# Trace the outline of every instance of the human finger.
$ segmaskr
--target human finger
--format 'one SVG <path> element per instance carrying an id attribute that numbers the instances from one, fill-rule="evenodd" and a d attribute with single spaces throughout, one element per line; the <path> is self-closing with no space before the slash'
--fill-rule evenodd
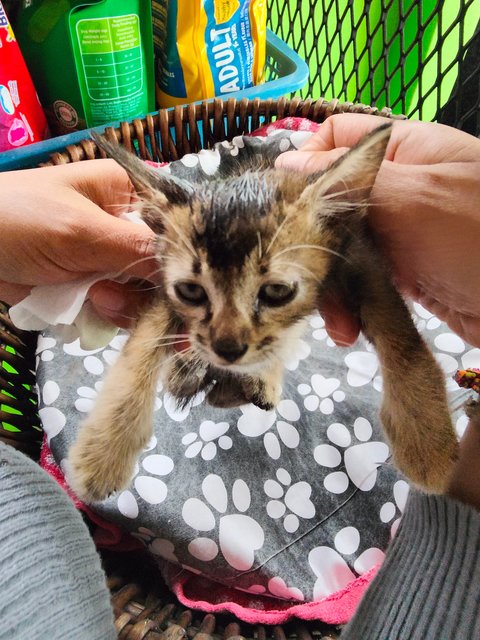
<path id="1" fill-rule="evenodd" d="M 155 258 L 156 252 L 156 237 L 149 227 L 126 220 L 119 219 L 101 210 L 92 203 L 88 203 L 89 212 L 85 211 L 83 218 L 73 221 L 74 229 L 69 231 L 70 235 L 69 242 L 72 254 L 68 256 L 59 244 L 58 255 L 55 255 L 55 247 L 52 247 L 52 256 L 57 262 L 73 272 L 86 270 L 84 265 L 88 265 L 88 272 L 92 273 L 98 271 L 106 274 L 129 275 L 134 277 L 147 279 L 159 269 Z"/>
<path id="2" fill-rule="evenodd" d="M 319 311 L 325 322 L 325 329 L 332 340 L 339 346 L 350 346 L 357 340 L 360 330 L 360 324 L 359 319 L 354 317 L 334 294 L 327 293 L 322 299 L 319 306 Z"/>
<path id="3" fill-rule="evenodd" d="M 122 284 L 111 281 L 100 281 L 91 287 L 88 294 L 89 298 L 98 314 L 103 318 L 120 327 L 128 329 L 133 325 L 140 312 L 150 303 L 152 295 L 152 287 L 143 285 L 135 286 L 131 283 Z"/>
<path id="4" fill-rule="evenodd" d="M 348 150 L 347 146 L 327 151 L 307 151 L 309 150 L 289 151 L 279 155 L 276 161 L 276 167 L 290 170 L 294 170 L 305 173 L 314 173 L 325 170 Z"/>
<path id="5" fill-rule="evenodd" d="M 58 171 L 55 175 L 56 179 L 60 179 L 110 214 L 116 216 L 129 210 L 136 199 L 135 191 L 126 171 L 112 159 L 96 159 L 49 168 Z"/>
<path id="6" fill-rule="evenodd" d="M 27 285 L 21 285 L 4 281 L 0 281 L 0 300 L 5 303 L 12 305 L 16 304 L 28 296 L 31 290 L 31 287 Z"/>
<path id="7" fill-rule="evenodd" d="M 378 116 L 365 114 L 337 114 L 329 117 L 321 124 L 319 129 L 315 134 L 311 136 L 301 148 L 302 151 L 328 151 L 343 147 L 349 148 L 353 146 L 365 135 L 387 122 L 392 122 L 390 119 Z"/>

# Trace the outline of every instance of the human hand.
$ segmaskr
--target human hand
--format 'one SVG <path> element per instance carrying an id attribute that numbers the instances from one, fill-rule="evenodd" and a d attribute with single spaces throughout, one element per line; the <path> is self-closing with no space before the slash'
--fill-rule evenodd
<path id="1" fill-rule="evenodd" d="M 459 451 L 458 458 L 453 468 L 447 487 L 447 495 L 480 510 L 480 468 L 478 464 L 478 453 L 480 449 L 480 418 L 476 415 L 472 415 L 468 423 L 465 432 L 459 443 Z"/>
<path id="2" fill-rule="evenodd" d="M 383 164 L 373 187 L 369 215 L 369 222 L 391 264 L 395 283 L 403 293 L 417 301 L 448 324 L 450 328 L 474 345 L 480 346 L 480 300 L 478 295 L 476 258 L 480 241 L 480 140 L 463 132 L 443 125 L 410 121 L 395 121 Z M 299 151 L 282 154 L 277 160 L 277 166 L 310 172 L 323 170 L 367 133 L 380 125 L 383 120 L 378 117 L 358 114 L 343 114 L 330 117 Z M 352 344 L 356 338 L 359 330 L 358 323 L 334 301 L 329 301 L 330 305 L 322 308 L 328 333 L 338 344 Z"/>
<path id="3" fill-rule="evenodd" d="M 11 305 L 25 297 L 34 285 L 72 281 L 94 273 L 123 274 L 142 279 L 151 279 L 157 267 L 154 258 L 154 233 L 146 226 L 117 218 L 120 214 L 128 210 L 134 197 L 134 191 L 125 171 L 112 160 L 93 160 L 66 165 L 0 174 L 0 191 L 2 195 L 0 206 L 0 298 Z M 123 285 L 109 281 L 100 281 L 90 289 L 89 295 L 98 313 L 103 317 L 121 326 L 128 326 L 137 307 L 146 301 L 149 292 L 140 291 L 130 284 Z"/>

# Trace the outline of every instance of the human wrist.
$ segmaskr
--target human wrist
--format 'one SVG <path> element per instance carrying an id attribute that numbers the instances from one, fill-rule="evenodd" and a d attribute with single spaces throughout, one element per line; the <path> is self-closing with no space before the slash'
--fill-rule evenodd
<path id="1" fill-rule="evenodd" d="M 480 200 L 480 162 L 456 163 L 411 166 L 385 162 L 375 184 L 369 216 L 371 226 L 392 267 L 395 281 L 403 293 L 422 303 L 470 342 L 480 344 L 480 332 L 476 325 L 480 319 L 480 301 L 478 297 L 476 261 L 472 258 L 477 255 L 480 236 L 480 212 L 477 205 Z"/>

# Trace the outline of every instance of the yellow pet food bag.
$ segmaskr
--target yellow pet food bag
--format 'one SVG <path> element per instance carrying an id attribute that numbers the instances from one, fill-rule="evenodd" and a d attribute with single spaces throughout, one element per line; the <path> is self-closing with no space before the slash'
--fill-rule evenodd
<path id="1" fill-rule="evenodd" d="M 152 0 L 154 40 L 156 59 L 156 94 L 159 107 L 166 107 L 236 92 L 263 82 L 266 53 L 266 23 L 267 11 L 266 0 Z"/>

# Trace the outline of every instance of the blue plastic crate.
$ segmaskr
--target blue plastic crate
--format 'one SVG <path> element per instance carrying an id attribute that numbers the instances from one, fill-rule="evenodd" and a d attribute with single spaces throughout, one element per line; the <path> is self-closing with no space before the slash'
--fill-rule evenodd
<path id="1" fill-rule="evenodd" d="M 264 84 L 221 96 L 223 99 L 234 98 L 238 99 L 245 98 L 275 99 L 301 89 L 307 82 L 309 74 L 308 66 L 304 60 L 277 36 L 271 31 L 267 29 L 266 68 L 266 80 Z M 16 149 L 0 153 L 0 171 L 6 171 L 36 166 L 40 163 L 46 161 L 52 153 L 63 150 L 67 145 L 75 144 L 88 137 L 88 130 L 82 130 Z M 106 126 L 119 126 L 118 121 L 94 128 L 97 132 L 102 132 Z"/>

